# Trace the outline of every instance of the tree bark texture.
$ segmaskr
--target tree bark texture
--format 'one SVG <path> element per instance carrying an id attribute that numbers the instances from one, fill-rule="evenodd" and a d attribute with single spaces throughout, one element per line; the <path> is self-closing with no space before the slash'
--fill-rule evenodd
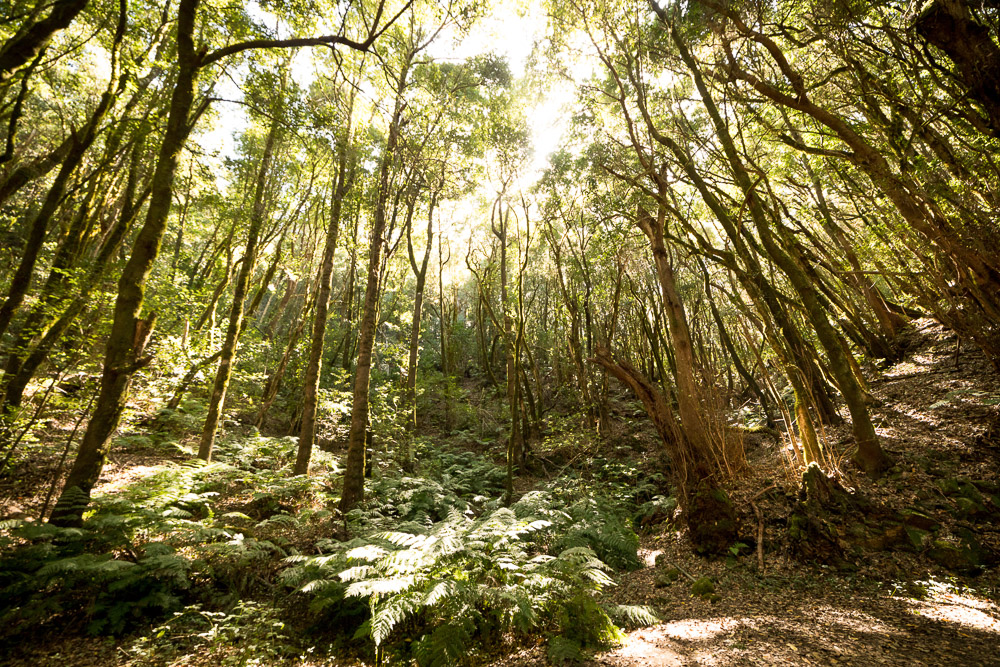
<path id="1" fill-rule="evenodd" d="M 310 460 L 315 437 L 317 404 L 332 282 L 334 258 L 339 237 L 343 200 L 352 180 L 348 172 L 348 156 L 350 136 L 349 124 L 340 142 L 337 179 L 331 188 L 333 192 L 330 217 L 317 286 L 314 316 L 310 342 L 310 349 L 304 376 L 302 415 L 294 474 L 299 475 L 308 474 Z"/>
<path id="2" fill-rule="evenodd" d="M 126 403 L 128 386 L 134 372 L 148 361 L 142 357 L 147 336 L 143 339 L 140 314 L 142 310 L 146 283 L 160 248 L 172 200 L 172 186 L 179 154 L 190 130 L 189 118 L 193 105 L 198 62 L 193 39 L 195 18 L 200 0 L 181 0 L 178 8 L 177 47 L 178 72 L 171 98 L 169 114 L 154 173 L 151 197 L 145 221 L 136 238 L 131 254 L 120 277 L 111 330 L 107 345 L 98 399 L 79 448 L 78 453 L 49 521 L 58 525 L 78 525 L 93 488 L 101 474 L 113 433 L 117 427 Z"/>
<path id="3" fill-rule="evenodd" d="M 389 198 L 390 178 L 398 142 L 403 108 L 403 94 L 405 90 L 413 52 L 407 54 L 397 80 L 397 95 L 385 148 L 379 170 L 378 193 L 375 206 L 371 233 L 367 281 L 358 338 L 357 361 L 352 396 L 352 407 L 347 456 L 345 464 L 344 485 L 339 508 L 344 514 L 364 499 L 364 480 L 366 449 L 366 435 L 369 413 L 369 384 L 380 293 L 380 272 L 386 222 L 386 210 Z"/>

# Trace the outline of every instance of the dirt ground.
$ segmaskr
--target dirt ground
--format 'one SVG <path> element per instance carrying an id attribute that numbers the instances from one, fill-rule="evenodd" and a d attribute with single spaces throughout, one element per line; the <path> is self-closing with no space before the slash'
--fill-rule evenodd
<path id="1" fill-rule="evenodd" d="M 746 534 L 755 536 L 759 525 L 753 504 L 760 508 L 764 535 L 759 553 L 712 561 L 694 556 L 682 533 L 657 531 L 641 536 L 645 568 L 621 576 L 607 597 L 619 604 L 649 605 L 664 619 L 657 625 L 628 632 L 622 647 L 593 655 L 590 666 L 911 665 L 974 666 L 1000 665 L 1000 578 L 995 564 L 976 576 L 959 575 L 914 550 L 895 550 L 871 554 L 846 571 L 799 563 L 788 553 L 783 516 L 797 496 L 797 476 L 789 462 L 792 457 L 787 442 L 747 440 L 748 469 L 741 476 L 732 495 Z M 918 505 L 940 523 L 937 535 L 947 540 L 964 527 L 973 529 L 986 552 L 1000 556 L 1000 516 L 955 518 L 953 500 L 939 490 L 943 479 L 983 479 L 997 482 L 1000 474 L 1000 377 L 977 350 L 962 346 L 956 356 L 956 339 L 931 320 L 921 320 L 906 338 L 906 359 L 882 370 L 870 369 L 873 422 L 896 466 L 880 482 L 872 482 L 849 462 L 850 426 L 826 426 L 827 441 L 841 445 L 830 456 L 837 460 L 843 484 L 890 511 Z M 538 646 L 507 656 L 506 665 L 547 665 L 544 647 Z M 714 603 L 691 594 L 691 579 L 712 577 L 718 597 Z M 670 584 L 662 579 L 665 569 L 679 569 L 682 575 Z"/>

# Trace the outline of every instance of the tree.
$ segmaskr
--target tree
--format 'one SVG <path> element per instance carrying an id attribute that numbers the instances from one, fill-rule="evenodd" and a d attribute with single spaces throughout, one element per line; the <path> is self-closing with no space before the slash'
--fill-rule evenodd
<path id="1" fill-rule="evenodd" d="M 205 461 L 211 460 L 214 443 L 236 355 L 236 348 L 243 329 L 244 309 L 251 278 L 258 256 L 258 248 L 268 206 L 266 198 L 267 182 L 278 141 L 279 121 L 282 111 L 281 96 L 285 93 L 283 80 L 271 111 L 272 117 L 266 137 L 254 186 L 254 196 L 247 234 L 247 239 L 236 281 L 225 339 L 223 343 L 214 385 L 199 445 L 198 457 Z"/>
<path id="2" fill-rule="evenodd" d="M 384 248 L 388 206 L 390 198 L 390 177 L 394 169 L 405 107 L 405 94 L 414 59 L 430 42 L 433 37 L 426 38 L 411 19 L 408 35 L 402 39 L 399 69 L 395 74 L 393 90 L 395 96 L 383 152 L 380 157 L 370 240 L 367 279 L 358 336 L 357 355 L 352 395 L 352 405 L 347 456 L 344 477 L 344 486 L 339 507 L 344 514 L 364 498 L 364 477 L 369 406 L 369 385 L 380 289 L 382 252 Z"/>
<path id="3" fill-rule="evenodd" d="M 121 274 L 114 312 L 114 319 L 107 346 L 99 396 L 63 491 L 53 511 L 52 522 L 64 525 L 77 524 L 89 500 L 90 491 L 100 475 L 112 435 L 122 414 L 131 378 L 135 371 L 150 361 L 143 354 L 156 316 L 141 318 L 146 280 L 159 253 L 172 199 L 178 155 L 192 127 L 196 83 L 200 70 L 228 56 L 248 50 L 263 48 L 287 48 L 316 45 L 339 46 L 357 50 L 367 50 L 410 4 L 405 6 L 383 26 L 384 2 L 378 4 L 365 38 L 360 41 L 341 35 L 281 40 L 252 39 L 207 52 L 196 49 L 194 38 L 200 0 L 179 0 L 176 31 L 177 70 L 167 120 L 167 126 L 160 147 L 153 179 L 153 187 L 145 221 L 138 233 L 131 255 Z"/>
<path id="4" fill-rule="evenodd" d="M 356 165 L 351 145 L 351 135 L 354 95 L 354 87 L 345 97 L 344 126 L 336 141 L 337 161 L 336 177 L 331 186 L 331 203 L 328 228 L 319 273 L 308 360 L 304 380 L 302 418 L 295 469 L 294 474 L 307 474 L 316 428 L 317 399 L 325 340 L 333 272 L 333 262 L 338 242 L 344 199 L 354 182 Z"/>

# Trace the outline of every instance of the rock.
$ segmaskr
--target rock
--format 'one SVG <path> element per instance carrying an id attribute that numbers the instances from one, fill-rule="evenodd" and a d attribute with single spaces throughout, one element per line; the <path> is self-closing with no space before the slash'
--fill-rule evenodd
<path id="1" fill-rule="evenodd" d="M 902 523 L 907 526 L 925 531 L 935 530 L 939 528 L 939 523 L 931 517 L 918 510 L 911 508 L 900 511 Z"/>
<path id="2" fill-rule="evenodd" d="M 948 569 L 953 570 L 963 570 L 970 566 L 971 564 L 958 546 L 943 540 L 935 540 L 932 547 L 927 554 L 930 559 Z"/>
<path id="3" fill-rule="evenodd" d="M 930 559 L 950 570 L 965 574 L 977 575 L 981 573 L 984 565 L 991 564 L 995 559 L 989 551 L 983 547 L 970 530 L 963 528 L 959 528 L 954 532 L 961 540 L 960 546 L 944 540 L 935 540 L 927 554 Z"/>
<path id="4" fill-rule="evenodd" d="M 800 503 L 798 508 L 789 516 L 787 523 L 787 531 L 790 543 L 794 554 L 800 559 L 807 562 L 817 562 L 837 566 L 845 559 L 834 527 L 827 522 L 809 512 L 805 503 Z"/>
<path id="5" fill-rule="evenodd" d="M 907 534 L 904 526 L 900 525 L 893 525 L 887 529 L 870 537 L 864 542 L 864 546 L 869 549 L 877 551 L 883 551 L 890 550 L 896 545 L 907 541 Z"/>
<path id="6" fill-rule="evenodd" d="M 702 598 L 703 599 L 709 599 L 715 592 L 715 588 L 714 583 L 710 577 L 705 576 L 695 581 L 691 587 L 692 594 Z"/>
<path id="7" fill-rule="evenodd" d="M 690 538 L 697 554 L 705 556 L 725 554 L 731 545 L 738 541 L 737 522 L 736 514 L 731 501 L 724 490 L 703 482 L 689 495 L 687 508 L 685 512 Z"/>
<path id="8" fill-rule="evenodd" d="M 972 480 L 971 484 L 975 486 L 980 492 L 992 495 L 1000 495 L 1000 483 L 984 480 Z"/>
<path id="9" fill-rule="evenodd" d="M 955 513 L 958 518 L 970 518 L 982 516 L 989 513 L 985 506 L 971 499 L 964 497 L 957 497 L 956 502 L 957 508 Z"/>
<path id="10" fill-rule="evenodd" d="M 930 532 L 916 527 L 905 525 L 904 527 L 907 537 L 914 548 L 919 550 L 923 548 L 926 541 L 931 534 Z"/>
<path id="11" fill-rule="evenodd" d="M 966 480 L 958 480 L 959 494 L 963 497 L 973 501 L 979 504 L 983 503 L 983 497 L 978 488 L 972 483 Z"/>
<path id="12" fill-rule="evenodd" d="M 962 546 L 969 560 L 973 563 L 975 567 L 995 565 L 996 559 L 993 554 L 988 548 L 983 546 L 972 531 L 967 528 L 959 527 L 953 531 L 959 537 L 962 542 Z"/>
<path id="13" fill-rule="evenodd" d="M 943 494 L 947 496 L 959 495 L 959 483 L 957 480 L 949 478 L 945 478 L 937 480 L 936 484 Z"/>

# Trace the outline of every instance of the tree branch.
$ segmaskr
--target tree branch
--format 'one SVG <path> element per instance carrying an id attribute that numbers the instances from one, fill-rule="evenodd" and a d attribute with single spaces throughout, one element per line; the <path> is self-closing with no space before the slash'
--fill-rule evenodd
<path id="1" fill-rule="evenodd" d="M 367 51 L 379 36 L 395 23 L 398 19 L 412 4 L 413 0 L 407 0 L 406 4 L 380 30 L 378 26 L 384 6 L 384 2 L 380 2 L 371 31 L 366 39 L 362 41 L 357 41 L 341 35 L 332 35 L 313 37 L 306 37 L 283 39 L 259 39 L 246 41 L 220 48 L 207 54 L 202 58 L 201 66 L 208 66 L 228 56 L 248 50 L 257 49 L 292 48 L 308 46 L 327 46 L 332 49 L 337 46 L 343 46 L 360 51 Z"/>

